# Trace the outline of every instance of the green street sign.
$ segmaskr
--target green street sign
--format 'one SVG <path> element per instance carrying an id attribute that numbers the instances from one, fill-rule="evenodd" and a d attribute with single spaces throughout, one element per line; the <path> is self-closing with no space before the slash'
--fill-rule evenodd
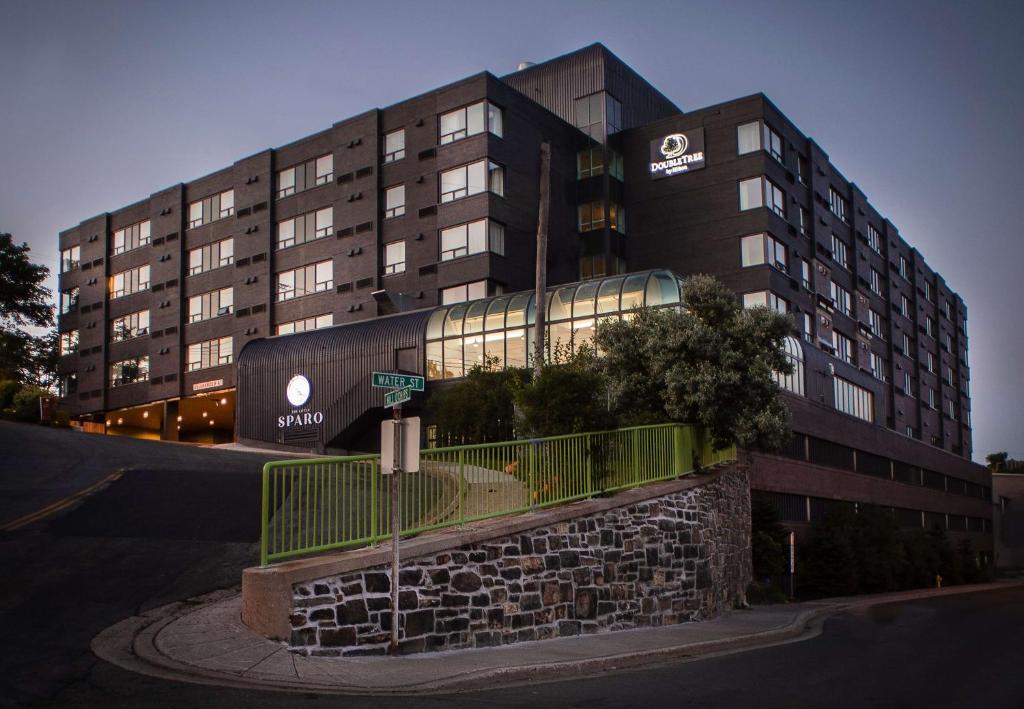
<path id="1" fill-rule="evenodd" d="M 384 397 L 385 403 L 385 408 L 391 408 L 404 402 L 409 401 L 412 397 L 412 389 L 409 387 L 405 387 L 395 391 L 387 392 Z"/>
<path id="2" fill-rule="evenodd" d="M 372 372 L 372 387 L 399 389 L 404 388 L 410 388 L 414 391 L 421 392 L 425 391 L 425 379 L 421 376 L 390 373 Z"/>

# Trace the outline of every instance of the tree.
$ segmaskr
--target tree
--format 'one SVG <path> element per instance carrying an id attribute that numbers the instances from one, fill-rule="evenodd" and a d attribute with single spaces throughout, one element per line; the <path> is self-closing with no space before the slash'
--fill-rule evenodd
<path id="1" fill-rule="evenodd" d="M 776 580 L 787 570 L 787 557 L 788 531 L 781 525 L 778 512 L 768 495 L 761 491 L 751 491 L 751 524 L 753 573 L 756 580 Z"/>
<path id="2" fill-rule="evenodd" d="M 512 439 L 515 435 L 513 392 L 526 374 L 522 369 L 499 369 L 495 360 L 487 360 L 484 365 L 473 366 L 463 380 L 435 390 L 430 397 L 429 406 L 438 429 L 438 440 L 441 446 L 502 441 Z"/>
<path id="3" fill-rule="evenodd" d="M 577 347 L 575 354 L 568 354 L 561 343 L 555 343 L 553 361 L 545 362 L 540 368 L 540 373 L 516 390 L 517 424 L 521 434 L 540 437 L 605 430 L 616 427 L 615 417 L 608 411 L 605 377 L 594 350 L 585 344 Z"/>
<path id="4" fill-rule="evenodd" d="M 988 466 L 992 472 L 1001 472 L 1006 466 L 1008 458 L 1008 453 L 1004 451 L 986 455 L 986 461 Z"/>
<path id="5" fill-rule="evenodd" d="M 28 326 L 43 328 L 53 325 L 53 309 L 49 302 L 51 291 L 42 285 L 50 271 L 44 266 L 32 263 L 29 259 L 29 248 L 27 244 L 16 245 L 9 233 L 0 233 L 0 272 L 3 276 L 0 280 L 0 379 L 11 379 L 22 382 L 40 382 L 39 368 L 46 360 L 42 353 L 46 351 L 46 345 L 23 329 Z"/>
<path id="6" fill-rule="evenodd" d="M 597 330 L 596 345 L 605 354 L 603 363 L 609 382 L 609 398 L 613 412 L 625 423 L 671 420 L 699 423 L 711 434 L 713 444 L 720 449 L 735 444 L 746 448 L 779 449 L 790 436 L 788 410 L 780 398 L 775 373 L 789 373 L 793 370 L 782 350 L 784 338 L 792 331 L 792 319 L 763 307 L 742 309 L 731 290 L 711 276 L 697 275 L 684 279 L 682 291 L 683 309 L 640 310 L 631 320 L 602 323 Z"/>

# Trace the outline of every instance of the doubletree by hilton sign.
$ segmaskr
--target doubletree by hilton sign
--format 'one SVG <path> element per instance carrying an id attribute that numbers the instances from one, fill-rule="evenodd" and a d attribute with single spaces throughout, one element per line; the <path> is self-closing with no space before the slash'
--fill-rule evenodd
<path id="1" fill-rule="evenodd" d="M 704 133 L 702 128 L 687 131 L 669 134 L 651 141 L 649 171 L 652 179 L 658 179 L 698 169 L 705 167 L 704 144 Z"/>

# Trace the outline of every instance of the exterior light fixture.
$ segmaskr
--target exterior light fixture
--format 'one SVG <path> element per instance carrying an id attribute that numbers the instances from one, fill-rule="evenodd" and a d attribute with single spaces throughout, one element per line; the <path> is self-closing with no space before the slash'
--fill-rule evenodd
<path id="1" fill-rule="evenodd" d="M 123 418 L 118 418 L 117 420 L 117 424 L 120 425 L 124 424 L 123 423 Z"/>
<path id="2" fill-rule="evenodd" d="M 215 422 L 211 419 L 209 422 L 209 425 L 213 426 Z"/>
<path id="3" fill-rule="evenodd" d="M 205 418 L 209 417 L 208 416 L 208 412 L 204 411 L 202 413 L 202 417 Z"/>
<path id="4" fill-rule="evenodd" d="M 144 411 L 143 413 L 143 417 L 144 419 L 148 419 L 149 417 L 149 411 Z"/>
<path id="5" fill-rule="evenodd" d="M 177 415 L 177 421 L 179 422 L 183 421 L 183 416 L 179 415 L 178 417 Z"/>
<path id="6" fill-rule="evenodd" d="M 225 397 L 221 398 L 220 403 L 222 405 L 226 405 L 227 403 L 227 399 L 228 398 Z"/>
<path id="7" fill-rule="evenodd" d="M 106 420 L 105 423 L 108 426 L 110 426 L 112 422 L 110 421 L 112 420 Z"/>

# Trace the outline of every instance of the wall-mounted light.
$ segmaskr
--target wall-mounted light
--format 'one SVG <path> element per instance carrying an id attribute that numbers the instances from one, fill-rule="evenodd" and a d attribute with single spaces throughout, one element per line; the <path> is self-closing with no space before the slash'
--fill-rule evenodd
<path id="1" fill-rule="evenodd" d="M 225 397 L 221 398 L 220 403 L 222 405 L 226 405 L 227 403 L 227 399 L 228 398 Z"/>
<path id="2" fill-rule="evenodd" d="M 179 415 L 178 417 L 177 415 L 177 421 L 179 422 L 183 421 L 183 416 Z"/>
<path id="3" fill-rule="evenodd" d="M 204 411 L 202 413 L 202 417 L 205 418 L 209 417 L 208 416 L 208 412 Z"/>
<path id="4" fill-rule="evenodd" d="M 120 425 L 124 424 L 123 423 L 123 418 L 118 418 L 117 420 L 117 424 Z"/>
<path id="5" fill-rule="evenodd" d="M 149 411 L 144 411 L 143 413 L 143 417 L 144 419 L 148 419 L 149 417 Z"/>

